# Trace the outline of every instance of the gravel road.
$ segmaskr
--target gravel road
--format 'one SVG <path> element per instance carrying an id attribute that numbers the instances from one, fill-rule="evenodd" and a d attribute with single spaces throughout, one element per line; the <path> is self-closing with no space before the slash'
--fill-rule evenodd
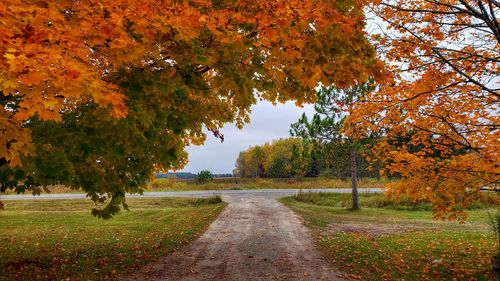
<path id="1" fill-rule="evenodd" d="M 179 280 L 184 281 L 207 280 L 255 281 L 260 280 L 345 280 L 340 277 L 341 273 L 321 257 L 320 253 L 316 250 L 309 231 L 302 223 L 300 218 L 276 200 L 281 197 L 293 194 L 298 191 L 287 190 L 259 191 L 221 192 L 223 200 L 230 204 L 201 237 L 188 246 L 147 266 L 131 275 L 123 276 L 122 280 Z M 351 192 L 347 188 L 335 192 Z"/>

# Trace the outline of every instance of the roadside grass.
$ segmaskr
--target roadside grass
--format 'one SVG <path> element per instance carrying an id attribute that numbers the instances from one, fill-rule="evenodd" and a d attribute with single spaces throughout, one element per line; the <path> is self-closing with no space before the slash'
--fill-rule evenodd
<path id="1" fill-rule="evenodd" d="M 229 190 L 252 189 L 302 189 L 325 188 L 350 188 L 350 180 L 346 180 L 325 178 L 285 178 L 279 179 L 257 178 L 217 178 L 210 182 L 199 184 L 191 180 L 186 180 L 171 178 L 157 179 L 149 185 L 148 190 L 153 191 L 173 191 L 196 190 Z M 379 180 L 374 178 L 364 178 L 359 181 L 359 188 L 382 188 L 384 184 L 388 183 L 388 180 L 384 178 Z"/>
<path id="2" fill-rule="evenodd" d="M 312 228 L 318 247 L 328 259 L 346 273 L 345 277 L 355 280 L 496 280 L 491 268 L 491 257 L 495 249 L 493 236 L 488 230 L 488 212 L 495 212 L 491 205 L 478 207 L 468 211 L 468 220 L 464 223 L 434 220 L 431 211 L 414 209 L 403 205 L 399 207 L 395 205 L 379 207 L 380 195 L 368 194 L 360 194 L 361 211 L 353 211 L 346 209 L 349 204 L 350 194 L 322 194 L 310 196 L 309 201 L 292 197 L 283 198 L 279 200 L 300 215 L 307 226 Z"/>
<path id="3" fill-rule="evenodd" d="M 6 201 L 5 210 L 0 211 L 0 280 L 114 280 L 119 275 L 133 270 L 190 242 L 200 235 L 222 210 L 225 205 L 219 198 L 193 199 L 161 198 L 149 199 L 127 199 L 131 212 L 124 211 L 110 220 L 103 220 L 90 216 L 90 210 L 93 205 L 89 200 L 42 200 Z"/>
<path id="4" fill-rule="evenodd" d="M 188 179 L 166 178 L 159 178 L 149 183 L 145 191 L 189 191 L 212 190 L 232 190 L 255 189 L 303 189 L 326 188 L 350 188 L 351 184 L 350 180 L 346 180 L 327 178 L 235 178 L 216 178 L 209 182 L 203 183 L 197 183 L 193 180 Z M 359 180 L 359 188 L 381 188 L 390 181 L 385 178 L 378 179 L 374 178 L 363 178 Z M 46 190 L 40 189 L 40 193 L 82 193 L 82 191 L 73 189 L 60 185 L 46 187 Z M 17 193 L 12 190 L 6 190 L 5 194 L 11 195 Z"/>
<path id="5" fill-rule="evenodd" d="M 359 199 L 359 203 L 361 207 L 380 208 L 385 208 L 399 210 L 430 211 L 432 210 L 432 205 L 428 202 L 421 200 L 415 201 L 408 197 L 404 197 L 397 199 L 389 198 L 381 193 L 368 193 L 370 192 L 362 194 Z M 298 193 L 294 198 L 298 201 L 318 205 L 339 207 L 346 208 L 350 208 L 352 203 L 352 198 L 350 193 L 337 194 L 333 195 L 319 192 L 309 192 L 305 190 Z M 469 210 L 494 208 L 500 205 L 500 195 L 494 192 L 485 192 L 477 195 L 477 197 L 468 208 Z"/>

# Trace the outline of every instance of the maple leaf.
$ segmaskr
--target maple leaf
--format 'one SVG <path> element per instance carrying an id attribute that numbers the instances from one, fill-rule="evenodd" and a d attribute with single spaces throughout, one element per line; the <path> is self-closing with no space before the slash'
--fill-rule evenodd
<path id="1" fill-rule="evenodd" d="M 363 130 L 347 132 L 354 136 L 374 131 L 384 133 L 384 140 L 373 149 L 384 162 L 386 174 L 402 176 L 401 182 L 387 185 L 393 196 L 406 195 L 416 198 L 426 198 L 433 202 L 436 217 L 463 220 L 465 216 L 463 210 L 482 189 L 498 190 L 500 181 L 499 146 L 500 133 L 498 103 L 500 96 L 498 86 L 490 82 L 498 77 L 498 63 L 500 38 L 494 34 L 500 34 L 499 26 L 487 24 L 500 12 L 500 7 L 488 1 L 478 1 L 464 5 L 463 1 L 399 1 L 382 1 L 369 7 L 370 11 L 386 24 L 390 31 L 383 30 L 373 38 L 380 38 L 379 47 L 394 75 L 392 80 L 382 81 L 380 87 L 355 106 L 354 112 L 347 121 L 360 126 Z M 477 30 L 476 25 L 485 26 Z"/>
<path id="2" fill-rule="evenodd" d="M 155 168 L 180 166 L 187 161 L 183 147 L 190 143 L 201 144 L 206 138 L 202 128 L 210 128 L 215 131 L 226 123 L 234 122 L 240 127 L 249 120 L 250 107 L 256 102 L 255 92 L 262 93 L 261 97 L 273 102 L 295 100 L 299 104 L 313 101 L 316 97 L 315 87 L 320 83 L 347 86 L 360 82 L 371 76 L 383 76 L 382 66 L 364 32 L 364 2 L 353 1 L 301 0 L 274 3 L 266 0 L 226 2 L 215 4 L 211 1 L 112 0 L 108 1 L 50 1 L 4 0 L 1 5 L 0 22 L 0 97 L 8 96 L 9 102 L 2 103 L 2 118 L 17 125 L 11 128 L 19 134 L 0 135 L 0 143 L 16 143 L 16 149 L 1 152 L 7 162 L 25 158 L 19 182 L 43 185 L 56 181 L 70 184 L 75 188 L 83 188 L 94 201 L 109 201 L 109 207 L 94 213 L 106 217 L 116 213 L 124 202 L 123 191 L 139 192 Z M 145 153 L 145 143 L 156 141 L 147 152 L 152 158 L 137 158 L 152 162 L 139 167 L 133 164 L 138 153 Z M 126 180 L 115 176 L 116 171 L 137 168 L 123 173 L 137 176 Z M 115 139 L 124 132 L 138 136 L 125 140 Z M 85 128 L 95 134 L 96 138 L 82 138 Z M 61 171 L 57 174 L 39 173 L 32 179 L 32 171 Z M 52 131 L 62 139 L 56 140 L 44 130 Z M 138 93 L 145 96 L 156 103 L 147 103 Z M 85 174 L 89 180 L 76 180 Z M 1 169 L 10 169 L 6 163 Z M 125 125 L 137 124 L 133 128 Z"/>

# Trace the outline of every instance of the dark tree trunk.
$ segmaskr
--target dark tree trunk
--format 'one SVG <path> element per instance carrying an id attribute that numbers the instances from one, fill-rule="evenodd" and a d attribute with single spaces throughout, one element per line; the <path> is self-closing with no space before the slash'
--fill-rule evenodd
<path id="1" fill-rule="evenodd" d="M 357 174 L 356 155 L 356 151 L 354 146 L 351 146 L 350 151 L 351 174 L 352 192 L 352 209 L 354 210 L 358 210 L 359 208 L 358 196 L 357 179 Z"/>

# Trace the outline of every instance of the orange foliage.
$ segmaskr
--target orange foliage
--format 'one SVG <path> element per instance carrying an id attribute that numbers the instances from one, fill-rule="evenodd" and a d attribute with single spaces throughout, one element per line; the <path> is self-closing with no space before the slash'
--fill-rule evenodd
<path id="1" fill-rule="evenodd" d="M 500 4 L 494 1 L 428 1 L 383 1 L 370 9 L 388 29 L 372 37 L 378 41 L 378 46 L 394 75 L 394 81 L 381 85 L 378 90 L 368 95 L 365 100 L 359 103 L 356 111 L 350 118 L 350 122 L 358 124 L 366 131 L 378 131 L 387 136 L 374 150 L 385 162 L 387 172 L 400 175 L 403 180 L 388 185 L 389 191 L 396 196 L 406 194 L 416 198 L 427 198 L 434 203 L 436 216 L 440 218 L 463 219 L 465 215 L 462 210 L 482 188 L 498 189 L 500 180 L 500 122 L 498 77 L 500 62 L 500 31 L 496 17 L 500 10 Z"/>
<path id="2" fill-rule="evenodd" d="M 253 94 L 225 102 L 218 97 L 240 95 L 228 81 L 226 71 L 240 68 L 240 72 L 248 68 L 255 68 L 247 81 L 241 81 L 239 86 L 251 93 L 257 88 L 261 97 L 273 101 L 296 100 L 300 102 L 309 101 L 315 97 L 314 88 L 319 82 L 326 84 L 349 85 L 379 73 L 380 65 L 375 58 L 373 49 L 366 39 L 363 29 L 365 0 L 330 1 L 302 0 L 276 1 L 259 0 L 217 1 L 202 0 L 182 1 L 136 0 L 49 0 L 43 1 L 5 0 L 0 3 L 0 98 L 2 105 L 0 112 L 0 125 L 8 131 L 0 137 L 0 156 L 13 166 L 20 164 L 20 156 L 30 153 L 30 132 L 24 125 L 32 118 L 60 121 L 64 113 L 84 103 L 93 102 L 108 109 L 113 117 L 125 117 L 127 113 L 124 96 L 118 86 L 110 80 L 111 74 L 125 67 L 154 67 L 154 61 L 168 62 L 171 67 L 166 77 L 173 80 L 186 76 L 178 70 L 189 68 L 194 73 L 202 75 L 211 87 L 209 95 L 201 91 L 193 91 L 189 97 L 210 106 L 222 106 L 230 121 L 236 119 L 239 125 L 248 120 L 248 109 L 255 100 Z M 206 125 L 209 129 L 216 129 L 220 124 L 208 121 Z M 262 61 L 252 61 L 256 54 L 261 54 Z"/>

